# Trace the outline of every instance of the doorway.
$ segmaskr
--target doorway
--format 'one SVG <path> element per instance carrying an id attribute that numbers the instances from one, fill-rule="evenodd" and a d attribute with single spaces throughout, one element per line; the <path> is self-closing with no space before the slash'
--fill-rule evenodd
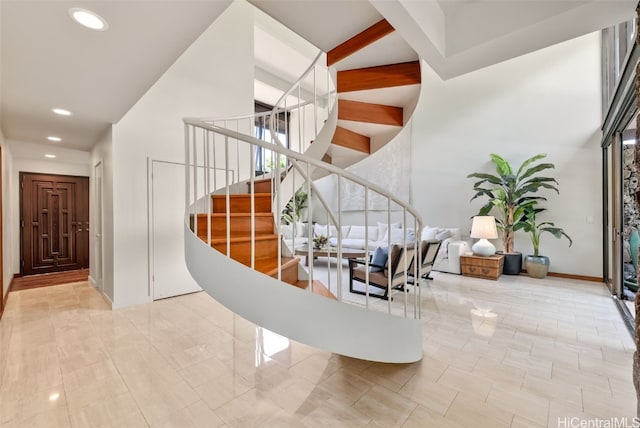
<path id="1" fill-rule="evenodd" d="M 202 290 L 192 277 L 187 268 L 185 260 L 184 239 L 185 191 L 184 182 L 185 166 L 183 164 L 153 160 L 151 164 L 150 214 L 151 234 L 150 234 L 152 297 L 156 300 L 194 292 Z"/>
<path id="2" fill-rule="evenodd" d="M 3 188 L 3 183 L 2 176 L 3 178 L 2 157 L 2 149 L 0 146 L 0 319 L 4 310 L 4 289 L 3 250 Z"/>
<path id="3" fill-rule="evenodd" d="M 98 162 L 94 167 L 94 222 L 93 226 L 94 238 L 94 274 L 95 286 L 99 291 L 104 291 L 103 268 L 103 224 L 102 220 L 103 200 L 103 162 Z"/>
<path id="4" fill-rule="evenodd" d="M 21 221 L 21 272 L 23 276 L 88 268 L 89 262 L 89 177 L 83 177 L 20 172 L 21 189 L 20 193 Z"/>

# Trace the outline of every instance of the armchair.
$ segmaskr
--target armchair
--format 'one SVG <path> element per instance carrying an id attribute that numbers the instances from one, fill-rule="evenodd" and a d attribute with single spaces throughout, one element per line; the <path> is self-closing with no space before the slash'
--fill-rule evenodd
<path id="1" fill-rule="evenodd" d="M 368 263 L 369 268 L 377 268 L 381 270 L 375 272 L 367 271 L 367 262 L 355 259 L 349 259 L 349 288 L 351 293 L 366 295 L 366 291 L 359 290 L 354 288 L 354 281 L 367 285 L 367 274 L 369 286 L 382 291 L 381 293 L 372 293 L 370 288 L 368 295 L 386 300 L 389 300 L 389 277 L 390 281 L 391 289 L 403 290 L 404 286 L 407 281 L 407 267 L 413 263 L 414 248 L 409 248 L 405 251 L 404 247 L 400 245 L 394 244 L 389 249 L 389 255 L 386 263 L 383 265 Z"/>
<path id="2" fill-rule="evenodd" d="M 420 274 L 421 278 L 430 280 L 434 278 L 429 276 L 433 268 L 434 262 L 441 246 L 442 242 L 438 240 L 423 240 L 420 245 L 418 257 L 421 258 L 420 267 Z M 407 273 L 409 277 L 409 283 L 414 284 L 414 269 L 413 264 L 409 268 Z M 413 258 L 415 262 L 417 258 Z"/>

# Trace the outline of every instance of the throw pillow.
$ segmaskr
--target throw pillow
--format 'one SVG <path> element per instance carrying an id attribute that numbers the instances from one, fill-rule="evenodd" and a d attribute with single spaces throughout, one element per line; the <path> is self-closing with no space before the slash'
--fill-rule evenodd
<path id="1" fill-rule="evenodd" d="M 348 236 L 348 238 L 353 239 L 364 239 L 365 235 L 365 230 L 364 226 L 351 226 Z"/>
<path id="2" fill-rule="evenodd" d="M 300 222 L 296 222 L 296 237 L 307 237 L 307 224 L 305 223 Z"/>
<path id="3" fill-rule="evenodd" d="M 435 239 L 436 234 L 440 231 L 440 229 L 436 227 L 429 227 L 425 226 L 422 232 L 421 239 L 422 240 L 430 240 Z"/>
<path id="4" fill-rule="evenodd" d="M 435 239 L 442 241 L 450 237 L 451 235 L 451 231 L 447 229 L 443 229 L 443 230 L 438 232 L 435 236 Z"/>
<path id="5" fill-rule="evenodd" d="M 288 225 L 281 225 L 280 228 L 282 234 L 285 239 L 293 239 L 293 226 L 290 224 L 286 224 Z"/>
<path id="6" fill-rule="evenodd" d="M 359 226 L 351 225 L 347 238 L 352 239 L 365 239 L 365 226 Z M 369 241 L 376 241 L 378 238 L 378 227 L 369 226 L 367 232 L 368 236 L 367 237 Z"/>
<path id="7" fill-rule="evenodd" d="M 387 262 L 388 258 L 388 247 L 377 247 L 372 256 L 371 263 L 380 266 L 385 266 Z M 379 272 L 383 271 L 383 268 L 376 267 L 371 265 L 370 272 Z"/>
<path id="8" fill-rule="evenodd" d="M 389 225 L 390 224 L 386 223 L 377 222 L 378 233 L 378 237 L 383 237 L 388 233 Z M 402 227 L 403 226 L 399 223 L 391 223 L 391 228 L 394 229 L 398 229 Z"/>
<path id="9" fill-rule="evenodd" d="M 327 237 L 336 237 L 337 235 L 337 229 L 336 227 L 332 225 L 327 228 L 327 225 L 322 225 L 318 223 L 314 224 L 314 236 L 319 236 L 321 235 Z M 329 231 L 326 230 L 329 229 Z"/>
<path id="10" fill-rule="evenodd" d="M 391 244 L 404 244 L 405 235 L 406 233 L 406 243 L 409 245 L 413 244 L 415 240 L 415 230 L 412 228 L 405 228 L 407 229 L 399 228 L 391 228 L 391 233 L 390 240 Z M 387 242 L 389 239 L 388 233 L 383 237 L 382 242 Z"/>
<path id="11" fill-rule="evenodd" d="M 412 244 L 415 242 L 416 236 L 415 230 L 412 228 L 407 228 L 406 231 L 406 240 L 408 244 Z"/>

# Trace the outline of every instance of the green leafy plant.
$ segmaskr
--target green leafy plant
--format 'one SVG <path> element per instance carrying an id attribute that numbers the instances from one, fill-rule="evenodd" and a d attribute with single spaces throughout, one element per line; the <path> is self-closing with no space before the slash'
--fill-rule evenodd
<path id="1" fill-rule="evenodd" d="M 558 239 L 562 238 L 563 236 L 568 239 L 570 247 L 572 244 L 572 240 L 561 227 L 556 227 L 554 223 L 550 222 L 544 222 L 536 223 L 536 215 L 546 210 L 546 208 L 534 208 L 534 205 L 527 208 L 523 221 L 516 225 L 515 230 L 523 229 L 525 232 L 529 233 L 534 251 L 534 256 L 539 257 L 540 256 L 539 252 L 540 240 L 542 233 L 546 232 L 551 234 Z"/>
<path id="2" fill-rule="evenodd" d="M 307 194 L 302 188 L 297 190 L 292 198 L 288 202 L 283 210 L 281 215 L 281 219 L 287 224 L 291 224 L 299 220 L 303 209 L 306 208 L 308 196 Z"/>
<path id="3" fill-rule="evenodd" d="M 488 198 L 487 203 L 480 208 L 478 215 L 491 215 L 491 211 L 496 212 L 496 225 L 502 231 L 503 249 L 504 253 L 514 253 L 514 233 L 525 220 L 526 210 L 542 200 L 547 200 L 542 196 L 532 195 L 543 189 L 550 189 L 559 192 L 556 186 L 557 182 L 554 178 L 537 176 L 541 172 L 548 169 L 553 169 L 554 165 L 550 163 L 535 163 L 546 157 L 546 154 L 538 154 L 524 161 L 516 172 L 506 160 L 496 154 L 490 154 L 491 160 L 495 167 L 497 174 L 481 173 L 468 174 L 467 178 L 476 178 L 480 180 L 474 183 L 473 189 L 476 193 L 471 200 L 482 197 Z"/>

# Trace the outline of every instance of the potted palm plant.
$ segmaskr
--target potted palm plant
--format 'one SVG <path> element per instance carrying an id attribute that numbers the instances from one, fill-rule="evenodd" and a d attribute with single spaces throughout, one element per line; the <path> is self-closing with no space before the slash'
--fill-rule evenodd
<path id="1" fill-rule="evenodd" d="M 536 208 L 532 206 L 527 209 L 524 221 L 517 225 L 517 229 L 522 229 L 530 234 L 534 254 L 525 256 L 525 267 L 529 276 L 540 279 L 545 278 L 548 272 L 550 261 L 548 257 L 539 254 L 540 240 L 542 233 L 546 232 L 551 234 L 558 239 L 564 237 L 569 240 L 569 246 L 572 246 L 572 240 L 565 232 L 562 228 L 557 227 L 551 222 L 536 222 L 536 215 L 546 210 L 545 208 Z"/>
<path id="2" fill-rule="evenodd" d="M 521 227 L 527 208 L 546 198 L 535 194 L 542 189 L 554 190 L 559 193 L 556 186 L 557 182 L 554 178 L 538 176 L 541 171 L 555 168 L 552 163 L 537 163 L 547 155 L 545 154 L 538 154 L 524 161 L 516 172 L 509 163 L 497 154 L 490 154 L 491 160 L 496 170 L 496 174 L 482 173 L 472 173 L 466 177 L 480 179 L 472 186 L 475 193 L 471 200 L 485 196 L 488 200 L 485 205 L 481 207 L 477 215 L 484 216 L 494 212 L 498 229 L 502 231 L 503 251 L 505 258 L 503 272 L 505 274 L 517 275 L 522 271 L 522 254 L 514 251 L 514 232 Z"/>

